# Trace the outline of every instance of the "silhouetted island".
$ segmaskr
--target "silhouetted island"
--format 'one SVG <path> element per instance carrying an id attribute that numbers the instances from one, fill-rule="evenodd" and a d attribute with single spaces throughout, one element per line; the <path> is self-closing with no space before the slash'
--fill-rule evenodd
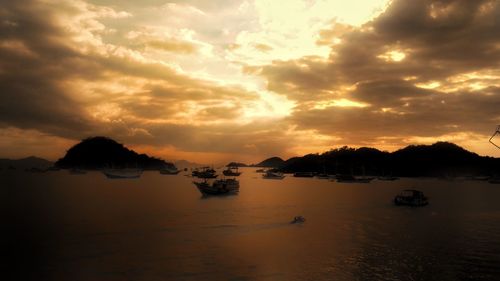
<path id="1" fill-rule="evenodd" d="M 246 167 L 249 165 L 243 164 L 245 163 L 235 162 L 231 162 L 227 164 L 226 167 Z"/>
<path id="2" fill-rule="evenodd" d="M 309 154 L 302 157 L 294 157 L 282 162 L 278 167 L 281 171 L 289 173 L 302 172 L 310 172 L 334 174 L 339 174 L 393 176 L 416 177 L 422 176 L 445 177 L 452 177 L 470 175 L 496 175 L 500 173 L 500 158 L 482 156 L 464 149 L 457 145 L 447 142 L 438 142 L 431 145 L 411 145 L 391 153 L 373 148 L 362 147 L 357 149 L 344 146 L 321 154 Z M 257 164 L 259 165 L 266 164 L 271 158 Z M 274 164 L 279 164 L 277 160 Z"/>
<path id="3" fill-rule="evenodd" d="M 167 167 L 176 168 L 173 164 L 158 158 L 152 157 L 145 154 L 139 154 L 134 151 L 127 148 L 123 145 L 109 138 L 100 136 L 85 139 L 69 149 L 64 157 L 58 160 L 55 164 L 56 167 L 67 169 L 71 168 L 88 169 L 117 168 L 126 168 L 135 167 L 147 170 L 159 170 Z"/>
<path id="4" fill-rule="evenodd" d="M 46 169 L 52 166 L 53 164 L 54 163 L 50 161 L 45 159 L 33 156 L 29 157 L 15 160 L 9 159 L 0 159 L 0 168 L 3 169 L 7 169 L 10 167 L 16 169 L 21 169 L 21 170 L 33 168 L 42 169 Z"/>
<path id="5" fill-rule="evenodd" d="M 257 164 L 250 165 L 253 167 L 264 167 L 275 168 L 279 168 L 283 166 L 285 162 L 284 160 L 279 157 L 271 157 Z"/>

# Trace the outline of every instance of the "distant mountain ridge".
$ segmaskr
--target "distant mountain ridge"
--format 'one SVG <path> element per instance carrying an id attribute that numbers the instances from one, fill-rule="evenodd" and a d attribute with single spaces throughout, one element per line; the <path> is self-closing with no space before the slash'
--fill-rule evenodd
<path id="1" fill-rule="evenodd" d="M 277 167 L 286 172 L 312 172 L 338 174 L 371 175 L 386 175 L 415 177 L 422 176 L 448 176 L 471 175 L 493 175 L 500 174 L 500 158 L 482 156 L 466 150 L 455 144 L 447 142 L 438 142 L 431 145 L 411 145 L 391 153 L 373 148 L 364 147 L 356 149 L 344 146 L 321 154 L 310 154 L 300 157 L 294 157 L 287 160 Z M 278 160 L 273 164 L 279 164 Z M 268 159 L 258 164 L 270 160 Z"/>
<path id="2" fill-rule="evenodd" d="M 239 162 L 231 162 L 227 164 L 226 167 L 246 167 L 249 165 Z"/>
<path id="3" fill-rule="evenodd" d="M 34 168 L 45 169 L 51 167 L 54 163 L 48 160 L 41 158 L 33 156 L 32 156 L 20 159 L 0 159 L 0 168 L 7 169 L 7 168 L 24 169 Z"/>
<path id="4" fill-rule="evenodd" d="M 278 168 L 282 166 L 285 162 L 284 160 L 279 157 L 271 157 L 257 164 L 254 164 L 251 166 L 256 167 L 263 167 Z"/>
<path id="5" fill-rule="evenodd" d="M 178 169 L 192 168 L 197 167 L 206 166 L 206 165 L 193 162 L 192 162 L 185 160 L 176 160 L 174 163 L 176 167 L 180 168 Z"/>
<path id="6" fill-rule="evenodd" d="M 176 167 L 172 164 L 161 159 L 149 156 L 145 154 L 140 154 L 109 138 L 105 137 L 92 137 L 83 140 L 69 149 L 64 157 L 58 160 L 55 165 L 60 168 L 66 168 L 99 169 L 109 167 L 119 168 L 134 167 L 150 170 L 154 170 L 161 169 L 165 167 Z"/>

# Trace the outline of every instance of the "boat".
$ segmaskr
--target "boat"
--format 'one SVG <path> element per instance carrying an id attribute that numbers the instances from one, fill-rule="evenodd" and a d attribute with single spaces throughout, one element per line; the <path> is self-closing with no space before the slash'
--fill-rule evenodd
<path id="1" fill-rule="evenodd" d="M 496 176 L 495 176 L 490 178 L 489 177 L 488 182 L 491 184 L 500 184 L 500 177 Z"/>
<path id="2" fill-rule="evenodd" d="M 44 173 L 48 170 L 44 169 L 43 169 L 36 167 L 31 167 L 33 168 L 25 169 L 26 172 L 35 173 Z"/>
<path id="3" fill-rule="evenodd" d="M 165 167 L 159 170 L 160 174 L 169 175 L 176 175 L 182 171 L 180 170 L 179 170 L 174 166 L 175 167 L 169 166 L 165 166 Z"/>
<path id="4" fill-rule="evenodd" d="M 266 171 L 266 169 L 258 169 L 257 168 L 256 173 L 265 173 Z"/>
<path id="5" fill-rule="evenodd" d="M 196 170 L 192 171 L 192 175 L 193 177 L 209 179 L 207 178 L 217 178 L 216 172 L 214 169 L 207 167 L 203 167 L 199 169 L 194 169 Z"/>
<path id="6" fill-rule="evenodd" d="M 474 176 L 470 178 L 470 180 L 483 181 L 487 181 L 491 179 L 491 177 L 487 176 Z"/>
<path id="7" fill-rule="evenodd" d="M 370 182 L 375 178 L 371 177 L 355 177 L 352 175 L 346 175 L 338 174 L 340 175 L 336 175 L 336 178 L 337 182 L 348 183 L 368 183 Z"/>
<path id="8" fill-rule="evenodd" d="M 363 177 L 356 177 L 356 182 L 361 183 L 370 183 L 373 179 L 374 181 L 375 177 L 361 176 Z"/>
<path id="9" fill-rule="evenodd" d="M 87 171 L 79 168 L 73 168 L 69 170 L 69 173 L 73 175 L 82 175 L 87 173 Z"/>
<path id="10" fill-rule="evenodd" d="M 238 171 L 238 167 L 234 166 L 228 166 L 223 172 L 224 176 L 240 176 L 241 174 L 242 173 Z"/>
<path id="11" fill-rule="evenodd" d="M 394 198 L 394 204 L 399 206 L 400 205 L 412 206 L 415 207 L 428 205 L 428 198 L 420 191 L 412 189 L 406 189 L 408 190 L 404 190 Z"/>
<path id="12" fill-rule="evenodd" d="M 124 179 L 139 178 L 142 174 L 143 170 L 138 168 L 128 168 L 118 169 L 112 168 L 114 169 L 106 169 L 102 170 L 103 174 L 107 177 L 111 179 L 118 179 L 122 178 Z"/>
<path id="13" fill-rule="evenodd" d="M 278 179 L 280 180 L 286 177 L 284 175 L 282 172 L 269 170 L 262 175 L 263 180 L 264 179 Z"/>
<path id="14" fill-rule="evenodd" d="M 386 181 L 394 181 L 399 179 L 398 177 L 390 176 L 381 176 L 377 177 L 377 180 Z"/>
<path id="15" fill-rule="evenodd" d="M 293 220 L 289 223 L 293 224 L 297 224 L 304 223 L 306 221 L 304 217 L 302 216 L 295 216 Z"/>
<path id="16" fill-rule="evenodd" d="M 317 174 L 316 177 L 316 178 L 321 179 L 329 179 L 333 176 L 325 173 L 319 173 L 321 174 Z"/>
<path id="17" fill-rule="evenodd" d="M 202 194 L 203 195 L 226 195 L 235 194 L 239 192 L 239 181 L 235 179 L 220 179 L 218 180 L 214 180 L 211 184 L 206 180 L 199 182 L 193 182 Z"/>
<path id="18" fill-rule="evenodd" d="M 314 177 L 314 173 L 312 172 L 296 172 L 292 175 L 295 177 L 306 177 L 311 178 L 309 177 Z"/>

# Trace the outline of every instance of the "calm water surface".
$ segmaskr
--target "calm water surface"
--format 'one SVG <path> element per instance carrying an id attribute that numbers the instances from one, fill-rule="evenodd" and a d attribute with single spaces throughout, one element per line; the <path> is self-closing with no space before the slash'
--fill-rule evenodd
<path id="1" fill-rule="evenodd" d="M 193 179 L 182 175 L 169 176 L 147 171 L 139 180 L 109 180 L 97 171 L 83 175 L 71 175 L 64 171 L 36 174 L 12 171 L 0 171 L 0 194 L 8 223 L 2 225 L 0 230 L 7 235 L 7 252 L 11 258 L 1 266 L 11 280 L 220 280 L 500 280 L 500 185 L 469 181 L 447 181 L 432 179 L 403 179 L 392 182 L 373 181 L 369 184 L 334 183 L 326 180 L 287 177 L 283 180 L 264 180 L 249 167 L 240 178 L 241 192 L 235 196 L 203 198 L 192 183 Z M 395 207 L 391 203 L 392 198 L 402 189 L 412 187 L 422 190 L 430 197 L 430 205 L 422 208 Z M 296 215 L 302 215 L 308 220 L 302 225 L 292 225 L 288 222 Z"/>

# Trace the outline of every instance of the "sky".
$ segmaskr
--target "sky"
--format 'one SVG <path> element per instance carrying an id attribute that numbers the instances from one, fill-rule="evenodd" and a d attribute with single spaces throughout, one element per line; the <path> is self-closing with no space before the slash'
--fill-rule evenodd
<path id="1" fill-rule="evenodd" d="M 413 144 L 429 144 L 438 141 L 451 141 L 481 155 L 500 156 L 500 151 L 488 142 L 500 120 L 500 0 L 353 0 L 349 1 L 335 0 L 153 0 L 131 1 L 105 0 L 0 0 L 0 157 L 17 158 L 35 155 L 55 160 L 63 156 L 69 147 L 90 136 L 108 136 L 139 152 L 143 152 L 169 160 L 185 159 L 201 163 L 223 163 L 227 161 L 257 162 L 271 156 L 289 157 L 327 151 L 344 145 L 355 147 L 367 146 L 392 151 Z"/>

